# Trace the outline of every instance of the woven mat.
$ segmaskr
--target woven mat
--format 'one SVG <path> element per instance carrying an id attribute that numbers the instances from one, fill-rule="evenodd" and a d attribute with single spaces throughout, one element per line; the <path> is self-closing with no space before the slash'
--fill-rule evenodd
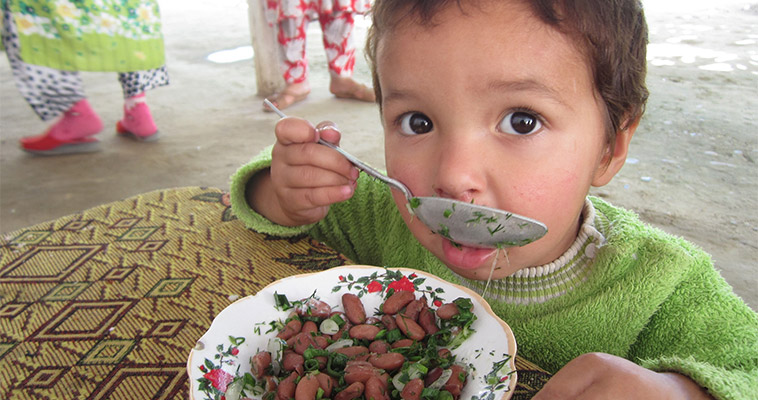
<path id="1" fill-rule="evenodd" d="M 0 239 L 0 399 L 187 399 L 189 384 L 185 366 L 188 353 L 219 312 L 238 298 L 253 294 L 266 285 L 282 277 L 321 270 L 351 262 L 328 247 L 306 237 L 294 238 L 271 237 L 248 230 L 232 215 L 227 194 L 216 188 L 189 187 L 152 192 L 93 208 L 80 213 L 3 235 Z M 517 357 L 518 386 L 513 399 L 530 398 L 550 376 L 534 364 Z"/>

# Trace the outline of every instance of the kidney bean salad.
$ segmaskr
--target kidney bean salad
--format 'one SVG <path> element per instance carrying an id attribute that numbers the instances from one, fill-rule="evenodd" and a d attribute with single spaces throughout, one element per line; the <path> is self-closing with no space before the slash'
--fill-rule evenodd
<path id="1" fill-rule="evenodd" d="M 265 348 L 260 348 L 250 359 L 250 370 L 236 377 L 224 372 L 208 359 L 201 369 L 205 374 L 200 381 L 200 389 L 212 398 L 231 400 L 245 399 L 248 394 L 266 400 L 293 399 L 297 400 L 330 399 L 336 400 L 367 399 L 457 400 L 474 370 L 474 365 L 458 359 L 453 351 L 474 333 L 472 325 L 477 318 L 471 298 L 459 297 L 447 303 L 441 296 L 442 290 L 419 286 L 425 279 L 414 274 L 394 276 L 392 271 L 386 270 L 384 285 L 376 273 L 356 280 L 352 275 L 340 276 L 340 283 L 331 290 L 336 292 L 343 288 L 359 288 L 358 294 L 349 292 L 341 295 L 341 304 L 329 304 L 320 300 L 315 291 L 307 298 L 294 300 L 274 291 L 274 303 L 277 310 L 287 312 L 286 319 L 257 324 L 255 330 L 258 335 L 271 335 Z M 510 373 L 502 375 L 510 356 L 494 364 L 485 381 L 490 386 L 473 398 L 494 399 L 494 390 L 502 390 Z M 362 299 L 365 294 L 381 290 L 383 301 L 370 315 L 365 308 Z M 221 344 L 216 359 L 222 366 L 224 356 L 232 357 L 244 338 L 229 337 L 232 344 L 227 351 Z M 415 292 L 422 292 L 417 299 Z"/>

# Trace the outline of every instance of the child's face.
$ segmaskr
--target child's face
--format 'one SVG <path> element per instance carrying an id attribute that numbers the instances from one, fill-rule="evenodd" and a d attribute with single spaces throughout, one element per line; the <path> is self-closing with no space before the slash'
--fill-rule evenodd
<path id="1" fill-rule="evenodd" d="M 506 210 L 538 220 L 548 225 L 548 235 L 529 245 L 508 250 L 508 260 L 501 254 L 493 278 L 502 278 L 522 268 L 552 262 L 568 249 L 577 236 L 582 208 L 590 186 L 606 184 L 621 165 L 608 167 L 608 150 L 604 121 L 604 103 L 595 90 L 589 66 L 570 39 L 544 24 L 519 3 L 486 2 L 481 9 L 467 7 L 465 16 L 454 4 L 439 15 L 439 24 L 429 27 L 406 23 L 380 39 L 377 54 L 377 69 L 382 92 L 382 117 L 385 130 L 385 155 L 388 174 L 408 185 L 415 196 L 442 196 Z M 456 273 L 474 279 L 487 279 L 496 251 L 468 248 L 458 249 L 407 214 L 404 196 L 393 190 L 398 207 L 416 238 Z M 625 159 L 626 144 L 613 154 Z"/>

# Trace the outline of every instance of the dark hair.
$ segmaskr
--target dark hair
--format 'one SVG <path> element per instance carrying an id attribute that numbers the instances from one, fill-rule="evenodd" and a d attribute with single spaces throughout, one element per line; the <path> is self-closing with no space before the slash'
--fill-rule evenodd
<path id="1" fill-rule="evenodd" d="M 613 144 L 616 132 L 627 128 L 643 114 L 648 95 L 645 82 L 646 70 L 646 51 L 648 32 L 642 5 L 639 0 L 518 0 L 528 5 L 534 14 L 547 24 L 570 37 L 584 53 L 593 74 L 596 90 L 602 97 L 607 109 L 607 127 L 609 144 Z M 441 10 L 451 5 L 462 8 L 464 3 L 477 3 L 483 0 L 375 0 L 371 11 L 373 22 L 368 32 L 366 55 L 370 64 L 377 101 L 381 105 L 381 89 L 376 68 L 376 56 L 378 43 L 383 35 L 405 21 L 426 26 L 435 25 L 434 16 Z"/>

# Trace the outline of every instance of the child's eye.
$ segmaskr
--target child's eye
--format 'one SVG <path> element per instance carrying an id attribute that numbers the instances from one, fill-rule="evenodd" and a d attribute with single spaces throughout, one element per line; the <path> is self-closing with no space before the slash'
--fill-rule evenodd
<path id="1" fill-rule="evenodd" d="M 412 112 L 401 115 L 399 119 L 400 130 L 403 134 L 412 135 L 424 134 L 430 132 L 433 128 L 433 124 L 430 118 L 421 113 L 415 112 Z"/>
<path id="2" fill-rule="evenodd" d="M 505 116 L 498 126 L 499 130 L 505 133 L 517 135 L 528 135 L 537 132 L 542 126 L 542 124 L 537 116 L 529 112 L 523 111 L 514 111 Z"/>

